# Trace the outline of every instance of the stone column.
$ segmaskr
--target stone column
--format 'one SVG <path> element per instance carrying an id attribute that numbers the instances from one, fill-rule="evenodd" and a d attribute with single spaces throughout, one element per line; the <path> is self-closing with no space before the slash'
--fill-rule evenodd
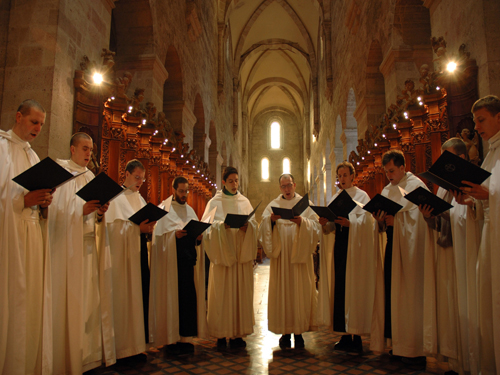
<path id="1" fill-rule="evenodd" d="M 72 78 L 84 54 L 99 65 L 101 49 L 109 46 L 111 18 L 111 11 L 114 6 L 114 0 L 76 1 L 62 2 L 58 0 L 46 0 L 42 2 L 12 1 L 8 21 L 7 36 L 6 49 L 4 53 L 5 59 L 4 82 L 0 99 L 2 117 L 0 123 L 1 129 L 8 129 L 12 127 L 18 105 L 25 99 L 31 98 L 39 101 L 47 111 L 46 123 L 40 135 L 33 143 L 33 147 L 40 157 L 50 156 L 64 158 L 69 157 L 69 141 L 72 134 L 73 100 L 74 89 Z M 7 19 L 4 12 L 2 19 Z"/>

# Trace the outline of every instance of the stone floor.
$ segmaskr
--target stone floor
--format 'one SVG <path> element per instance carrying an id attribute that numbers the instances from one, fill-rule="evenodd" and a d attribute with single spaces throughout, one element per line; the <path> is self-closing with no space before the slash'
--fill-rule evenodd
<path id="1" fill-rule="evenodd" d="M 100 368 L 86 373 L 86 375 L 128 375 L 193 374 L 298 374 L 302 375 L 311 374 L 379 374 L 443 374 L 447 369 L 447 365 L 428 357 L 427 368 L 406 365 L 391 358 L 388 353 L 376 354 L 369 351 L 369 341 L 363 337 L 364 354 L 360 355 L 334 351 L 333 346 L 340 337 L 324 330 L 304 334 L 306 349 L 293 349 L 281 350 L 278 345 L 279 336 L 267 331 L 267 305 L 269 270 L 269 259 L 256 268 L 254 273 L 255 289 L 254 304 L 256 324 L 253 335 L 246 338 L 247 348 L 243 350 L 233 350 L 217 351 L 215 339 L 205 340 L 199 339 L 195 340 L 195 354 L 176 356 L 165 354 L 162 349 L 158 353 L 148 352 L 147 362 L 139 363 L 119 364 L 106 368 Z"/>

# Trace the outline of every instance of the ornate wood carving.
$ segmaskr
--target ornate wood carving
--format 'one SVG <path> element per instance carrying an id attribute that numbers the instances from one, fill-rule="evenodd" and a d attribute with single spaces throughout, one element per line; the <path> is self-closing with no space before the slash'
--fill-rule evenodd
<path id="1" fill-rule="evenodd" d="M 199 216 L 203 213 L 206 203 L 212 196 L 212 189 L 215 184 L 209 174 L 208 167 L 195 152 L 187 156 L 190 145 L 183 142 L 184 136 L 181 132 L 175 132 L 164 112 L 157 113 L 154 103 L 148 101 L 144 103 L 144 89 L 136 88 L 133 97 L 128 98 L 126 94 L 132 80 L 132 74 L 127 72 L 121 77 L 116 77 L 113 68 L 114 63 L 113 59 L 114 53 L 108 50 L 103 50 L 102 55 L 103 60 L 100 65 L 84 57 L 80 70 L 76 70 L 74 81 L 75 88 L 74 131 L 83 131 L 91 135 L 97 147 L 95 147 L 101 170 L 120 183 L 124 181 L 126 163 L 133 158 L 140 159 L 146 168 L 146 181 L 140 191 L 147 200 L 157 204 L 170 195 L 173 177 L 182 175 L 187 176 L 192 185 L 193 197 L 196 203 L 193 207 Z M 96 71 L 103 73 L 104 83 L 100 86 L 93 85 L 91 76 Z M 196 7 L 193 7 L 188 15 L 192 21 L 196 21 Z"/>

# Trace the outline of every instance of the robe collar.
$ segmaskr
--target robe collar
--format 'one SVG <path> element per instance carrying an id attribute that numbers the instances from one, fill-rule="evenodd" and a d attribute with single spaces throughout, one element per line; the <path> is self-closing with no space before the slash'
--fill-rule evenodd
<path id="1" fill-rule="evenodd" d="M 80 172 L 78 173 L 85 172 L 87 169 L 87 167 L 83 167 L 74 162 L 72 159 L 69 159 L 68 162 L 68 167 L 73 170 Z"/>
<path id="2" fill-rule="evenodd" d="M 490 146 L 490 149 L 495 149 L 500 146 L 500 131 L 499 131 L 489 139 L 488 142 Z"/>
<path id="3" fill-rule="evenodd" d="M 12 129 L 11 129 L 6 132 L 6 136 L 7 134 L 9 136 L 5 137 L 15 144 L 18 145 L 26 151 L 27 151 L 32 148 L 31 147 L 30 143 L 21 139 Z"/>

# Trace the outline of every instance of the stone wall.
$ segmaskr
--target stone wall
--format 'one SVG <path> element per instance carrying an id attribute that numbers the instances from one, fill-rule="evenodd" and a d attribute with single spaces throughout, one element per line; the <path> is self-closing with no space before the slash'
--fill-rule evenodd
<path id="1" fill-rule="evenodd" d="M 74 70 L 78 67 L 83 55 L 87 55 L 91 60 L 100 61 L 100 48 L 109 46 L 109 30 L 112 1 L 102 0 L 89 2 L 85 0 L 52 0 L 41 3 L 31 1 L 20 3 L 12 2 L 7 39 L 5 74 L 3 90 L 1 125 L 2 129 L 10 129 L 17 107 L 23 99 L 32 98 L 38 100 L 45 108 L 47 112 L 46 123 L 41 134 L 33 143 L 33 147 L 42 158 L 48 155 L 55 157 L 69 157 L 69 141 L 72 131 L 74 90 L 73 85 Z"/>

